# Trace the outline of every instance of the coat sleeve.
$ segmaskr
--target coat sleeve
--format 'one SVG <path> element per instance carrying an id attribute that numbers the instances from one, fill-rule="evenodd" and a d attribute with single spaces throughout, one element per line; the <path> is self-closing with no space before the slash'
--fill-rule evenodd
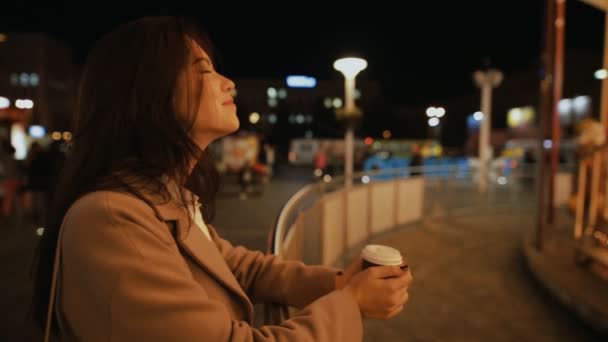
<path id="1" fill-rule="evenodd" d="M 266 255 L 258 251 L 251 251 L 241 246 L 234 247 L 230 242 L 221 238 L 213 228 L 209 227 L 221 253 L 241 286 L 254 302 L 269 302 L 285 304 L 301 308 L 335 289 L 335 276 L 340 270 L 322 266 L 308 266 L 298 261 L 284 261 L 272 255 Z"/>
<path id="2" fill-rule="evenodd" d="M 100 336 L 91 336 L 87 327 L 91 320 L 108 326 L 101 330 L 107 332 L 111 341 L 255 341 L 362 341 L 362 320 L 355 298 L 343 291 L 333 291 L 311 303 L 296 316 L 280 325 L 255 328 L 245 322 L 232 320 L 224 304 L 210 299 L 199 283 L 194 280 L 187 265 L 174 244 L 159 232 L 159 225 L 165 224 L 139 206 L 107 201 L 102 205 L 84 205 L 66 221 L 64 241 L 65 247 L 63 256 L 65 265 L 76 264 L 89 272 L 79 274 L 79 286 L 84 287 L 83 292 L 90 294 L 86 312 L 98 313 L 98 317 L 92 316 L 80 321 L 68 312 L 65 314 L 74 333 L 83 340 L 97 340 Z M 64 273 L 71 268 L 65 267 Z"/>

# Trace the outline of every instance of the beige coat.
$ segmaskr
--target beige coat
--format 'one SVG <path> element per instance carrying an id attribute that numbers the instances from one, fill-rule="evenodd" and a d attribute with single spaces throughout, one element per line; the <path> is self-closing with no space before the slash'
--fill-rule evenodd
<path id="1" fill-rule="evenodd" d="M 56 308 L 63 340 L 104 341 L 362 341 L 362 319 L 354 297 L 333 288 L 336 270 L 318 266 L 306 266 L 299 262 L 285 261 L 240 247 L 235 247 L 217 235 L 213 227 L 209 227 L 213 242 L 192 222 L 189 226 L 188 212 L 172 202 L 151 206 L 132 195 L 107 191 L 99 191 L 84 196 L 74 203 L 66 215 L 62 228 L 60 266 Z M 290 304 L 304 309 L 295 317 L 277 326 L 253 327 L 253 302 L 270 302 Z"/>

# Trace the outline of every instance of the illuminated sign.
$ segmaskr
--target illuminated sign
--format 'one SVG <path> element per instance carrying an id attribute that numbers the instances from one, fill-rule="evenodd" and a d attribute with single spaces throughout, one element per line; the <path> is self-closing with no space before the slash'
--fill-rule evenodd
<path id="1" fill-rule="evenodd" d="M 29 127 L 29 135 L 35 138 L 42 138 L 46 135 L 46 131 L 44 127 L 39 125 L 33 125 Z"/>
<path id="2" fill-rule="evenodd" d="M 508 127 L 515 128 L 530 125 L 534 123 L 535 117 L 535 111 L 533 107 L 527 106 L 529 107 L 521 107 L 513 108 L 508 111 L 507 120 Z"/>
<path id="3" fill-rule="evenodd" d="M 292 88 L 312 88 L 316 87 L 317 82 L 316 78 L 308 76 L 296 75 L 289 75 L 291 76 L 287 76 L 286 81 L 287 85 Z"/>

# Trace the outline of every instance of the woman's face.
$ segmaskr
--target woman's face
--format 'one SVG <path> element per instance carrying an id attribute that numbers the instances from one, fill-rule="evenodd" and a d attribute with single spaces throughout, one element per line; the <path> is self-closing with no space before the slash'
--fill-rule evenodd
<path id="1" fill-rule="evenodd" d="M 207 53 L 195 41 L 191 41 L 191 52 L 185 69 L 179 77 L 176 93 L 176 105 L 177 113 L 184 116 L 185 121 L 190 129 L 189 133 L 192 139 L 198 144 L 199 148 L 203 149 L 214 140 L 236 131 L 239 127 L 239 122 L 236 112 L 236 106 L 233 101 L 233 96 L 235 85 L 232 81 L 215 71 L 213 64 Z M 195 115 L 194 122 L 192 116 Z M 194 112 L 198 106 L 198 110 Z"/>

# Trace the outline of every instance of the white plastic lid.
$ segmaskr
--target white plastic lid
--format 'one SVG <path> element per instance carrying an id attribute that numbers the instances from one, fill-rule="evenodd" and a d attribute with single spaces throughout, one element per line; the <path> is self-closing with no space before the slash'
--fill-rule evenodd
<path id="1" fill-rule="evenodd" d="M 368 245 L 362 250 L 361 257 L 371 263 L 379 265 L 401 265 L 403 261 L 400 251 L 391 247 L 382 245 Z"/>

